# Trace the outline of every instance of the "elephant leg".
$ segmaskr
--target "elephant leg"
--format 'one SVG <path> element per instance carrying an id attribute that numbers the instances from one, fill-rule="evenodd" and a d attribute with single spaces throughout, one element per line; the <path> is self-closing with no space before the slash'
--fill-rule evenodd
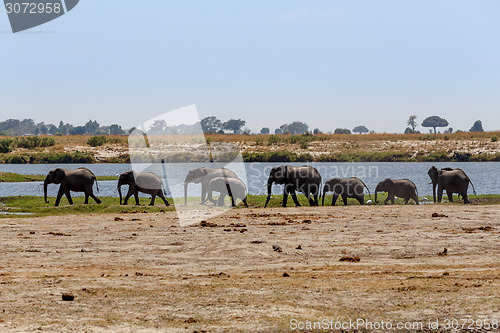
<path id="1" fill-rule="evenodd" d="M 407 204 L 409 200 L 409 198 L 405 198 L 404 203 L 404 205 L 408 205 Z"/>
<path id="2" fill-rule="evenodd" d="M 384 204 L 387 205 L 388 201 L 391 200 L 391 196 L 389 193 L 387 197 L 384 201 Z"/>
<path id="3" fill-rule="evenodd" d="M 130 187 L 123 201 L 123 205 L 127 205 L 128 201 L 128 199 L 133 195 L 133 191 Z"/>
<path id="4" fill-rule="evenodd" d="M 102 201 L 97 197 L 92 193 L 94 192 L 90 192 L 90 194 L 89 194 L 92 199 L 98 204 L 101 204 Z"/>
<path id="5" fill-rule="evenodd" d="M 201 204 L 204 204 L 206 200 L 207 192 L 207 190 L 205 186 L 203 184 L 202 186 L 202 191 L 201 200 Z"/>
<path id="6" fill-rule="evenodd" d="M 214 199 L 214 205 L 215 203 L 219 206 L 224 206 L 225 200 L 225 195 L 222 195 L 222 193 L 219 197 L 218 201 L 216 203 Z"/>
<path id="7" fill-rule="evenodd" d="M 286 207 L 287 205 L 288 193 L 286 189 L 285 190 L 283 196 L 282 207 Z"/>
<path id="8" fill-rule="evenodd" d="M 248 208 L 247 199 L 245 198 L 242 200 L 246 207 Z"/>
<path id="9" fill-rule="evenodd" d="M 140 205 L 139 200 L 138 192 L 137 189 L 134 193 L 134 197 L 135 199 L 136 205 Z"/>
<path id="10" fill-rule="evenodd" d="M 154 206 L 156 196 L 157 195 L 153 193 L 151 199 L 149 206 Z"/>
<path id="11" fill-rule="evenodd" d="M 443 188 L 440 186 L 438 186 L 438 201 L 436 202 L 440 203 L 442 202 Z"/>
<path id="12" fill-rule="evenodd" d="M 361 196 L 357 196 L 356 198 L 360 205 L 364 205 L 364 197 L 362 194 Z"/>
<path id="13" fill-rule="evenodd" d="M 295 192 L 292 192 L 291 195 L 292 198 L 296 206 L 296 207 L 300 207 L 301 205 L 298 200 Z"/>
<path id="14" fill-rule="evenodd" d="M 342 197 L 342 201 L 343 199 L 344 206 L 347 206 L 347 195 L 343 194 Z"/>
<path id="15" fill-rule="evenodd" d="M 414 198 L 413 198 L 417 206 L 418 204 L 419 206 L 419 202 L 418 197 L 416 194 Z"/>
<path id="16" fill-rule="evenodd" d="M 86 191 L 85 196 L 85 200 L 84 204 L 88 204 L 89 195 Z"/>
<path id="17" fill-rule="evenodd" d="M 314 199 L 316 207 L 317 206 L 319 206 L 318 192 L 317 191 L 314 195 Z"/>
<path id="18" fill-rule="evenodd" d="M 463 194 L 462 196 L 464 200 L 464 204 L 468 204 L 470 203 L 470 199 L 469 201 L 468 196 L 466 192 L 464 196 Z"/>
<path id="19" fill-rule="evenodd" d="M 312 197 L 311 193 L 307 190 L 306 189 L 304 193 L 309 202 L 310 206 L 314 206 L 315 204 Z"/>
<path id="20" fill-rule="evenodd" d="M 73 201 L 71 197 L 70 190 L 66 190 L 65 193 L 66 196 L 70 205 L 73 205 Z"/>
<path id="21" fill-rule="evenodd" d="M 64 191 L 62 187 L 63 186 L 60 186 L 56 199 L 55 206 L 59 206 L 60 202 L 61 199 L 64 193 Z"/>
<path id="22" fill-rule="evenodd" d="M 449 191 L 447 191 L 447 195 L 449 200 L 449 202 L 453 202 L 453 192 Z"/>
<path id="23" fill-rule="evenodd" d="M 162 199 L 166 206 L 169 206 L 170 205 L 168 201 L 165 197 L 162 191 L 159 191 L 158 193 L 158 197 L 160 197 Z"/>
<path id="24" fill-rule="evenodd" d="M 332 206 L 335 206 L 336 202 L 338 198 L 338 196 L 335 192 L 332 198 Z"/>

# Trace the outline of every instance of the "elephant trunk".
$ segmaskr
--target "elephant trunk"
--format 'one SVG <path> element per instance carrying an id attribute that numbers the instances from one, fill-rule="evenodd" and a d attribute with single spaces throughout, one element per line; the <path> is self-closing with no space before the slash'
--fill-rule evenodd
<path id="1" fill-rule="evenodd" d="M 186 182 L 184 184 L 184 193 L 185 201 L 185 205 L 187 205 L 187 198 L 188 184 L 190 183 Z"/>
<path id="2" fill-rule="evenodd" d="M 45 179 L 44 184 L 44 199 L 45 203 L 49 203 L 49 202 L 47 198 L 47 189 L 49 182 L 47 179 Z"/>
<path id="3" fill-rule="evenodd" d="M 266 199 L 265 208 L 266 208 L 270 200 L 271 196 L 271 191 L 273 182 L 274 181 L 270 180 L 267 185 L 267 190 L 268 194 Z"/>
<path id="4" fill-rule="evenodd" d="M 122 205 L 122 193 L 121 188 L 123 184 L 122 183 L 121 178 L 118 182 L 117 188 L 119 195 L 120 201 L 120 205 Z"/>
<path id="5" fill-rule="evenodd" d="M 433 200 L 435 204 L 436 202 L 436 183 L 433 182 Z"/>
<path id="6" fill-rule="evenodd" d="M 375 196 L 374 200 L 375 198 L 375 203 L 378 203 L 377 195 L 379 191 L 381 191 L 379 187 L 377 185 L 377 188 L 375 190 Z"/>

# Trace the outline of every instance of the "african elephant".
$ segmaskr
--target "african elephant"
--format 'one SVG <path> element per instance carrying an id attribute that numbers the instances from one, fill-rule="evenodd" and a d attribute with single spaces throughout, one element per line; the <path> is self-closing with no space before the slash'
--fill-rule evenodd
<path id="1" fill-rule="evenodd" d="M 208 200 L 217 205 L 222 206 L 224 205 L 224 200 L 227 195 L 231 196 L 231 201 L 232 207 L 235 207 L 235 201 L 239 199 L 248 207 L 247 200 L 246 202 L 247 190 L 246 185 L 240 179 L 232 178 L 216 177 L 210 181 L 207 188 L 208 194 Z M 212 198 L 213 191 L 221 193 L 217 202 Z"/>
<path id="2" fill-rule="evenodd" d="M 123 204 L 127 205 L 128 200 L 133 194 L 137 205 L 139 205 L 139 199 L 138 194 L 139 192 L 151 194 L 151 199 L 150 206 L 154 205 L 156 196 L 160 197 L 164 202 L 166 206 L 170 205 L 166 199 L 163 192 L 163 184 L 160 178 L 156 174 L 148 172 L 142 172 L 128 171 L 121 174 L 119 177 L 117 188 L 120 196 L 120 204 L 122 204 L 122 198 L 121 186 L 125 185 L 129 185 L 128 193 L 126 195 L 124 199 Z"/>
<path id="3" fill-rule="evenodd" d="M 47 196 L 47 185 L 52 183 L 60 185 L 55 204 L 55 206 L 58 206 L 63 195 L 65 194 L 70 205 L 73 205 L 73 201 L 71 197 L 70 191 L 79 192 L 85 192 L 85 204 L 88 204 L 88 200 L 89 196 L 93 198 L 98 205 L 102 201 L 93 194 L 93 184 L 96 183 L 97 192 L 99 190 L 96 176 L 91 171 L 86 168 L 79 168 L 75 170 L 69 170 L 61 168 L 58 168 L 50 171 L 47 175 L 44 181 L 44 199 L 46 203 L 48 203 Z"/>
<path id="4" fill-rule="evenodd" d="M 388 195 L 384 202 L 385 205 L 390 199 L 393 205 L 394 204 L 395 196 L 405 199 L 404 204 L 408 203 L 409 199 L 413 199 L 417 205 L 419 205 L 418 192 L 416 186 L 411 180 L 405 179 L 392 180 L 388 178 L 378 183 L 375 192 L 375 202 L 378 203 L 377 198 L 377 192 L 388 192 Z"/>
<path id="5" fill-rule="evenodd" d="M 476 194 L 474 186 L 469 178 L 464 171 L 460 169 L 445 168 L 438 170 L 434 165 L 429 169 L 428 173 L 432 181 L 433 187 L 433 195 L 434 203 L 436 203 L 436 185 L 438 189 L 438 193 L 437 202 L 441 202 L 442 198 L 443 190 L 446 190 L 450 202 L 453 202 L 453 193 L 457 193 L 463 197 L 465 204 L 470 203 L 467 193 L 469 183 L 472 185 L 474 194 Z"/>
<path id="6" fill-rule="evenodd" d="M 239 179 L 234 172 L 228 169 L 224 168 L 215 169 L 202 167 L 189 171 L 185 179 L 184 184 L 184 188 L 185 204 L 187 204 L 187 191 L 189 183 L 201 183 L 202 187 L 201 192 L 201 204 L 204 204 L 206 200 L 207 188 L 208 185 L 211 180 L 218 177 L 234 178 Z"/>
<path id="7" fill-rule="evenodd" d="M 335 178 L 329 180 L 325 182 L 323 189 L 322 200 L 322 205 L 324 205 L 325 194 L 328 192 L 334 192 L 332 200 L 332 206 L 334 206 L 339 196 L 342 196 L 343 201 L 345 206 L 347 203 L 347 198 L 356 198 L 360 205 L 364 205 L 364 188 L 366 187 L 369 193 L 370 193 L 368 188 L 363 181 L 356 177 L 352 177 L 343 179 Z"/>
<path id="8" fill-rule="evenodd" d="M 319 206 L 318 198 L 321 182 L 321 175 L 314 167 L 306 166 L 297 167 L 289 165 L 281 165 L 271 169 L 267 184 L 268 194 L 265 205 L 266 208 L 271 196 L 271 189 L 273 183 L 286 185 L 284 187 L 283 201 L 282 206 L 286 208 L 288 195 L 290 194 L 296 206 L 301 206 L 297 199 L 295 192 L 298 191 L 304 193 L 311 206 Z"/>

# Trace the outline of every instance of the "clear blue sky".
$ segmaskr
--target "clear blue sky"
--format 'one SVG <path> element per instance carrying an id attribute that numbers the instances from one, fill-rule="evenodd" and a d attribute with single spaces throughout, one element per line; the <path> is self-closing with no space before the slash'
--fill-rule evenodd
<path id="1" fill-rule="evenodd" d="M 402 132 L 409 115 L 417 114 L 419 123 L 427 116 L 438 115 L 448 119 L 454 129 L 468 130 L 476 119 L 481 119 L 486 130 L 500 130 L 500 0 L 337 1 L 329 0 L 275 0 L 271 1 L 239 0 L 175 0 L 115 1 L 82 0 L 72 11 L 56 20 L 23 33 L 11 34 L 6 12 L 0 9 L 0 120 L 11 118 L 29 118 L 50 123 L 67 122 L 81 125 L 91 118 L 105 125 L 117 123 L 130 127 L 164 112 L 195 103 L 201 116 L 215 115 L 221 119 L 242 118 L 254 132 L 266 125 L 273 130 L 281 124 L 297 120 L 326 131 L 339 127 L 352 128 L 357 125 L 364 125 L 378 132 Z"/>

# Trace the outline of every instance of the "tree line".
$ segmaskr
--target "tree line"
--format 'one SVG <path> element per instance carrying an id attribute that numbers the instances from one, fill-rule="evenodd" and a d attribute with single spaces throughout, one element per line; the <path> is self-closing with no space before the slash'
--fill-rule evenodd
<path id="1" fill-rule="evenodd" d="M 76 126 L 60 121 L 58 126 L 51 124 L 47 124 L 43 122 L 37 123 L 32 119 L 16 120 L 18 119 L 9 119 L 0 123 L 0 135 L 9 136 L 34 135 L 110 135 L 119 135 L 128 134 L 128 131 L 123 130 L 121 126 L 117 124 L 113 124 L 109 126 L 102 126 L 96 121 L 89 120 L 84 126 Z"/>
<path id="2" fill-rule="evenodd" d="M 71 124 L 60 121 L 58 125 L 51 124 L 47 124 L 43 122 L 37 123 L 32 119 L 16 120 L 18 119 L 9 119 L 0 123 L 0 135 L 7 136 L 38 135 L 126 135 L 132 132 L 136 128 L 128 129 L 123 129 L 119 124 L 112 124 L 108 126 L 102 126 L 95 120 L 89 120 L 84 126 L 75 126 Z M 204 117 L 199 123 L 191 125 L 184 125 L 170 126 L 163 120 L 159 120 L 155 121 L 148 132 L 152 134 L 183 133 L 187 134 L 199 132 L 199 125 L 205 134 L 251 134 L 251 131 L 245 127 L 247 121 L 240 119 L 230 119 L 224 122 L 214 116 Z M 308 124 L 298 121 L 283 124 L 273 130 L 268 127 L 263 127 L 260 131 L 261 134 L 286 134 L 299 135 L 307 133 L 316 135 L 323 133 L 317 128 L 310 130 Z M 430 128 L 430 132 L 437 133 L 437 128 L 449 127 L 443 131 L 443 133 L 453 133 L 453 128 L 449 126 L 449 122 L 445 119 L 438 116 L 431 116 L 424 119 L 420 126 Z M 369 129 L 363 125 L 355 126 L 352 130 L 345 128 L 337 128 L 332 132 L 335 134 L 370 133 Z M 417 115 L 410 115 L 407 124 L 404 134 L 421 134 L 417 129 Z M 468 131 L 473 132 L 484 132 L 481 120 L 477 120 Z"/>

